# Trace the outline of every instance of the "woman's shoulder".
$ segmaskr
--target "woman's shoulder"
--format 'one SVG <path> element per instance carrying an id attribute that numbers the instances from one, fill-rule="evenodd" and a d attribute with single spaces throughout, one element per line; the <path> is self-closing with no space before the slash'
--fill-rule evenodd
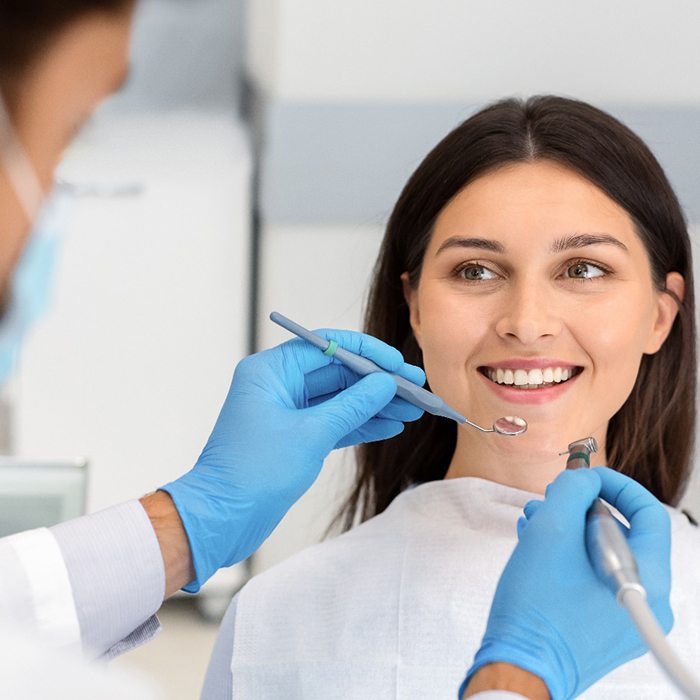
<path id="1" fill-rule="evenodd" d="M 247 583 L 237 596 L 233 653 L 238 673 L 246 665 L 260 663 L 252 649 L 257 651 L 267 660 L 297 662 L 296 653 L 321 639 L 323 648 L 329 648 L 339 641 L 336 637 L 337 630 L 355 629 L 358 635 L 365 634 L 368 625 L 379 622 L 384 617 L 394 615 L 404 549 L 399 531 L 387 527 L 386 520 L 380 515 L 342 535 L 304 550 L 257 576 Z"/>
<path id="2" fill-rule="evenodd" d="M 251 579 L 241 591 L 240 596 L 242 600 L 261 595 L 269 600 L 280 595 L 287 598 L 298 590 L 308 592 L 310 588 L 321 588 L 333 583 L 335 579 L 346 577 L 348 572 L 357 568 L 370 569 L 375 565 L 381 566 L 389 563 L 376 553 L 385 547 L 378 546 L 380 542 L 397 541 L 401 538 L 400 530 L 392 526 L 391 519 L 384 514 L 380 514 L 342 534 L 302 550 Z"/>

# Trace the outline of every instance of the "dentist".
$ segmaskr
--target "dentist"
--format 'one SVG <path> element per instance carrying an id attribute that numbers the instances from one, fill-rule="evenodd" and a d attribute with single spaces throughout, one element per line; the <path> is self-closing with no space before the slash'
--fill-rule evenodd
<path id="1" fill-rule="evenodd" d="M 50 668 L 53 697 L 96 697 L 94 670 L 47 662 L 46 649 L 76 649 L 93 658 L 111 658 L 149 640 L 159 628 L 155 615 L 163 600 L 180 588 L 193 593 L 218 569 L 239 562 L 254 552 L 315 480 L 328 453 L 336 448 L 393 437 L 422 412 L 395 397 L 395 383 L 384 374 L 360 378 L 296 339 L 243 360 L 236 369 L 230 389 L 207 444 L 192 469 L 154 493 L 69 522 L 0 539 L 0 697 L 37 697 L 38 678 L 23 675 L 28 668 Z M 62 192 L 53 186 L 54 171 L 65 147 L 99 103 L 125 80 L 134 0 L 8 0 L 0 4 L 0 340 L 0 382 L 9 377 L 23 337 L 41 313 L 46 300 L 63 211 Z M 608 471 L 569 475 L 553 484 L 542 506 L 530 512 L 519 543 L 500 583 L 484 645 L 469 676 L 465 697 L 477 691 L 501 688 L 505 693 L 483 697 L 514 697 L 506 691 L 518 691 L 533 697 L 547 697 L 553 687 L 574 688 L 570 676 L 584 672 L 589 683 L 642 650 L 627 628 L 619 630 L 621 640 L 631 636 L 616 657 L 596 661 L 593 650 L 577 642 L 583 631 L 570 628 L 559 596 L 542 594 L 556 591 L 560 575 L 580 583 L 579 613 L 591 598 L 589 614 L 576 617 L 591 626 L 590 639 L 607 613 L 588 590 L 593 584 L 580 534 L 587 508 L 600 493 L 627 514 L 640 547 L 639 556 L 662 573 L 668 571 L 668 540 L 662 506 L 639 486 L 633 508 L 644 506 L 644 518 L 619 498 L 625 486 L 636 489 L 634 482 Z M 405 364 L 398 350 L 360 333 L 328 330 L 327 337 L 420 385 L 426 380 L 421 369 Z M 542 660 L 536 665 L 522 653 L 522 644 L 538 633 Z M 31 637 L 37 648 L 14 645 L 17 629 Z M 552 540 L 551 523 L 571 529 L 569 537 Z M 533 619 L 551 619 L 548 632 L 533 630 Z M 99 697 L 111 697 L 104 685 Z"/>

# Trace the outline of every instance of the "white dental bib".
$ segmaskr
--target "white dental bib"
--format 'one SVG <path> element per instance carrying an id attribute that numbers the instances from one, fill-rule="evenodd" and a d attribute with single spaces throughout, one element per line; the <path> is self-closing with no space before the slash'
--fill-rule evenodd
<path id="1" fill-rule="evenodd" d="M 313 699 L 375 700 L 385 698 L 454 700 L 483 634 L 495 586 L 516 541 L 516 522 L 525 503 L 535 495 L 474 477 L 427 483 L 400 494 L 384 513 L 338 538 L 306 550 L 252 580 L 237 597 L 232 665 L 233 698 L 242 700 Z M 697 669 L 700 653 L 700 533 L 679 512 L 671 511 L 674 533 L 672 602 L 676 622 L 670 640 L 689 667 Z M 620 667 L 581 696 L 587 698 L 626 698 L 637 700 L 679 697 L 648 655 Z"/>

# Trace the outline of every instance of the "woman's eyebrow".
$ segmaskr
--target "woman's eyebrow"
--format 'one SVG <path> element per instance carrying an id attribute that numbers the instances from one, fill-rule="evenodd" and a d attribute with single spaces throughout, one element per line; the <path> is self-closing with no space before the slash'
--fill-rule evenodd
<path id="1" fill-rule="evenodd" d="M 550 249 L 551 253 L 560 253 L 567 250 L 583 248 L 587 246 L 605 244 L 612 245 L 628 252 L 627 246 L 612 235 L 603 233 L 590 233 L 586 234 L 573 234 L 562 237 L 554 241 Z M 468 237 L 452 236 L 444 241 L 436 252 L 436 256 L 446 249 L 455 248 L 475 248 L 503 254 L 506 252 L 505 246 L 499 242 L 491 239 Z"/>
<path id="2" fill-rule="evenodd" d="M 601 233 L 595 233 L 591 234 L 574 234 L 565 236 L 554 241 L 551 247 L 551 253 L 559 253 L 571 249 L 581 248 L 592 245 L 605 244 L 613 245 L 627 252 L 628 252 L 627 246 L 619 240 L 609 234 Z"/>
<path id="3" fill-rule="evenodd" d="M 500 243 L 494 240 L 481 238 L 469 238 L 454 236 L 445 240 L 440 246 L 436 253 L 436 256 L 444 250 L 455 247 L 464 248 L 476 248 L 498 253 L 505 253 L 505 247 Z"/>

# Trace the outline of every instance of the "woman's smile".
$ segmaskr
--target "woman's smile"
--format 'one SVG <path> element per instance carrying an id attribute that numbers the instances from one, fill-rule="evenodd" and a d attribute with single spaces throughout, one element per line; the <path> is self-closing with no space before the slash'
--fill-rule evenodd
<path id="1" fill-rule="evenodd" d="M 558 399 L 570 389 L 584 370 L 583 367 L 560 360 L 545 358 L 533 358 L 531 359 L 512 359 L 480 366 L 477 371 L 482 382 L 501 399 L 507 403 L 524 404 L 540 404 Z"/>

